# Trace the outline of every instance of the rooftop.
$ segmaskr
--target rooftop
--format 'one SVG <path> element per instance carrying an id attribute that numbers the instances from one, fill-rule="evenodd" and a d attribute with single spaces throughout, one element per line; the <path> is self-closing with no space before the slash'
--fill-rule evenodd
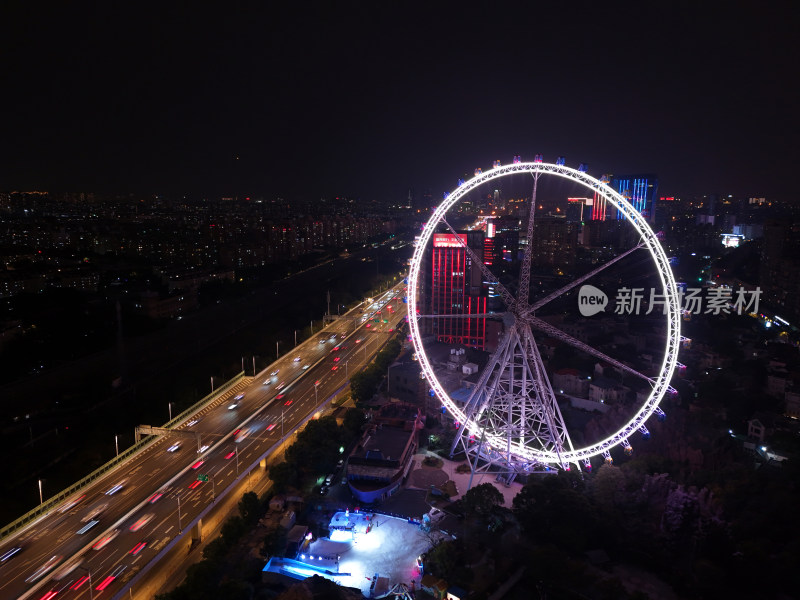
<path id="1" fill-rule="evenodd" d="M 358 457 L 367 460 L 399 460 L 408 442 L 411 432 L 403 429 L 388 427 L 378 427 L 370 432 L 362 443 L 353 454 L 353 457 Z"/>

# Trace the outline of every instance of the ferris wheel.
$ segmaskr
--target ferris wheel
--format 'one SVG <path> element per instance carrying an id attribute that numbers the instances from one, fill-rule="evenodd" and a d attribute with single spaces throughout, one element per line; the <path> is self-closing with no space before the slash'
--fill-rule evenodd
<path id="1" fill-rule="evenodd" d="M 561 158 L 555 164 L 543 162 L 538 154 L 534 162 L 521 162 L 517 156 L 513 164 L 495 166 L 460 184 L 435 210 L 418 239 L 408 275 L 408 299 L 409 329 L 423 377 L 458 429 L 450 451 L 452 455 L 462 446 L 474 472 L 482 470 L 508 474 L 509 482 L 517 473 L 560 468 L 569 470 L 571 465 L 591 469 L 591 458 L 600 455 L 611 463 L 611 450 L 619 446 L 628 454 L 632 453 L 631 437 L 639 431 L 645 439 L 650 435 L 645 423 L 652 416 L 665 417 L 658 405 L 667 393 L 675 393 L 670 384 L 680 345 L 680 301 L 669 260 L 649 224 L 627 199 L 610 187 L 607 181 L 588 176 L 583 165 L 578 169 L 567 167 Z M 594 193 L 596 199 L 616 209 L 618 224 L 628 230 L 629 245 L 580 274 L 531 285 L 532 267 L 537 264 L 537 190 L 542 179 L 568 180 Z M 602 344 L 591 344 L 562 329 L 566 305 L 574 310 L 577 286 L 612 279 L 625 286 L 625 276 L 640 278 L 644 267 L 658 294 L 660 308 L 647 316 L 647 350 L 652 358 L 645 369 L 629 355 L 616 357 Z M 517 279 L 503 284 L 465 234 L 457 232 L 450 222 L 463 218 L 461 208 L 485 183 L 505 177 L 528 175 L 534 180 L 528 214 L 519 220 L 519 239 L 525 241 Z M 597 407 L 611 411 L 592 420 L 592 435 L 579 423 L 588 412 L 570 409 L 563 394 L 555 394 L 540 345 L 543 339 L 555 341 L 586 361 L 596 361 L 617 376 L 617 381 L 638 382 L 639 390 L 634 394 L 628 385 L 626 398 Z M 452 383 L 434 363 L 427 348 L 432 325 L 492 319 L 501 335 L 470 389 L 455 397 Z M 445 240 L 461 252 L 467 269 L 479 270 L 483 285 L 490 287 L 501 302 L 494 307 L 466 308 L 466 302 L 451 303 L 447 311 L 429 301 L 435 286 L 427 269 L 436 240 Z M 544 314 L 550 305 L 561 306 L 555 317 Z M 537 281 L 540 271 L 532 274 Z"/>

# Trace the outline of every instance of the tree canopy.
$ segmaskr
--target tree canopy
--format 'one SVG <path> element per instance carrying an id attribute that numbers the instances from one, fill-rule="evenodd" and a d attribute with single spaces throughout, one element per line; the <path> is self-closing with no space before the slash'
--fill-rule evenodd
<path id="1" fill-rule="evenodd" d="M 481 517 L 487 517 L 496 507 L 504 504 L 504 498 L 501 492 L 495 486 L 490 483 L 484 483 L 474 487 L 467 491 L 463 498 L 463 506 L 466 514 Z"/>

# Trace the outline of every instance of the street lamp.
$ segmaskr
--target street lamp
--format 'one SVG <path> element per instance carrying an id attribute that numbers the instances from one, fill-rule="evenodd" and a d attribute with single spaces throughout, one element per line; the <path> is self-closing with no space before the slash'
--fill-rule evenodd
<path id="1" fill-rule="evenodd" d="M 182 533 L 181 512 L 180 497 L 178 494 L 176 497 L 177 498 L 178 508 L 178 513 L 179 529 L 179 533 Z"/>
<path id="2" fill-rule="evenodd" d="M 315 392 L 315 404 L 319 403 L 318 402 L 318 390 L 319 382 L 315 382 L 314 386 Z"/>
<path id="3" fill-rule="evenodd" d="M 279 359 L 279 341 L 276 341 L 276 360 Z"/>
<path id="4" fill-rule="evenodd" d="M 170 421 L 172 421 L 172 407 L 173 403 L 172 402 L 168 402 L 169 420 Z M 212 383 L 211 382 L 212 391 L 213 393 L 213 376 L 211 379 Z"/>
<path id="5" fill-rule="evenodd" d="M 40 500 L 40 505 L 43 504 L 42 482 L 42 481 L 40 478 L 38 481 L 38 485 Z"/>
<path id="6" fill-rule="evenodd" d="M 236 466 L 236 476 L 238 480 L 239 474 L 239 468 L 238 449 L 238 444 L 235 448 Z"/>
<path id="7" fill-rule="evenodd" d="M 86 567 L 80 566 L 76 568 L 86 571 L 88 575 L 89 588 L 90 596 L 90 600 L 93 600 L 93 587 L 91 573 L 90 569 Z"/>
<path id="8" fill-rule="evenodd" d="M 116 455 L 118 458 L 119 454 L 118 439 L 118 435 L 115 435 L 115 441 Z M 170 419 L 171 421 L 171 418 Z"/>

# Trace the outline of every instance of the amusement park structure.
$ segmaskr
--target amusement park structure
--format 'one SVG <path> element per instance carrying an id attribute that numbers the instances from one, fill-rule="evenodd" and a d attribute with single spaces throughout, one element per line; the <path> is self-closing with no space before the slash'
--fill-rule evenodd
<path id="1" fill-rule="evenodd" d="M 473 473 L 484 471 L 495 473 L 509 481 L 518 474 L 561 468 L 591 469 L 591 457 L 602 455 L 609 462 L 611 448 L 619 445 L 629 454 L 632 450 L 630 439 L 637 431 L 648 437 L 646 422 L 653 415 L 663 419 L 664 413 L 658 406 L 665 394 L 673 392 L 670 381 L 677 359 L 680 342 L 680 300 L 668 258 L 646 220 L 625 198 L 606 183 L 587 174 L 584 164 L 577 169 L 566 166 L 562 157 L 554 163 L 544 162 L 539 154 L 533 162 L 523 162 L 516 156 L 512 164 L 502 166 L 496 160 L 493 168 L 476 174 L 445 196 L 422 231 L 411 262 L 408 280 L 408 300 L 410 332 L 422 373 L 431 389 L 459 426 L 450 453 L 463 449 L 470 461 Z M 472 263 L 480 266 L 485 281 L 492 285 L 502 300 L 505 309 L 487 314 L 426 314 L 421 297 L 421 265 L 435 232 L 450 232 L 455 240 L 462 240 L 448 220 L 450 211 L 472 191 L 492 180 L 518 174 L 531 174 L 533 186 L 529 215 L 520 232 L 527 240 L 522 257 L 517 291 L 513 295 L 465 242 L 461 242 Z M 635 253 L 640 260 L 645 252 L 649 255 L 648 264 L 657 278 L 664 304 L 662 328 L 663 354 L 655 374 L 646 375 L 617 359 L 566 333 L 537 315 L 537 311 Z M 637 242 L 630 248 L 541 298 L 531 299 L 531 270 L 538 186 L 544 176 L 564 178 L 582 186 L 611 205 L 635 231 Z M 546 335 L 604 362 L 629 376 L 644 380 L 650 387 L 649 396 L 626 413 L 624 424 L 615 432 L 602 439 L 585 443 L 579 447 L 574 443 L 550 382 L 534 332 Z M 455 402 L 440 382 L 423 345 L 420 324 L 425 318 L 488 318 L 503 319 L 503 334 L 464 404 Z"/>

